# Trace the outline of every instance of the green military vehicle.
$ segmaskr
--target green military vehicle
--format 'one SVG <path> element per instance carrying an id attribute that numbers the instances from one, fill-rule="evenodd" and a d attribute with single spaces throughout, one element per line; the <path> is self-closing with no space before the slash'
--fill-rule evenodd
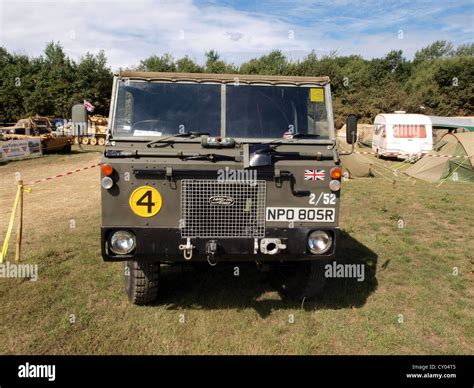
<path id="1" fill-rule="evenodd" d="M 114 77 L 109 124 L 110 130 L 101 166 L 102 206 L 101 246 L 104 261 L 125 261 L 125 283 L 128 297 L 135 304 L 151 303 L 158 295 L 161 264 L 182 263 L 215 265 L 220 262 L 252 262 L 270 267 L 285 263 L 304 267 L 307 273 L 302 296 L 313 296 L 320 292 L 324 279 L 324 263 L 335 258 L 338 235 L 339 204 L 342 172 L 336 144 L 329 78 L 276 76 L 131 72 L 121 72 Z M 347 121 L 348 143 L 354 143 L 357 120 L 352 114 Z"/>

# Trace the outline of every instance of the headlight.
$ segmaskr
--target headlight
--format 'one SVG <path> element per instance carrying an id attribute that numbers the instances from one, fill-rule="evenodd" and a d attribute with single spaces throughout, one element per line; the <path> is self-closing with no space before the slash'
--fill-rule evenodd
<path id="1" fill-rule="evenodd" d="M 108 189 L 112 188 L 113 184 L 114 184 L 113 179 L 107 176 L 101 179 L 101 185 L 104 189 Z"/>
<path id="2" fill-rule="evenodd" d="M 322 254 L 326 252 L 331 248 L 332 242 L 332 236 L 328 233 L 324 231 L 318 230 L 319 231 L 314 231 L 309 234 L 308 239 L 308 245 L 309 249 L 312 254 Z"/>
<path id="3" fill-rule="evenodd" d="M 134 235 L 129 232 L 125 231 L 118 231 L 113 233 L 110 239 L 110 248 L 112 252 L 116 254 L 123 255 L 130 253 L 134 249 L 136 245 L 136 240 Z"/>

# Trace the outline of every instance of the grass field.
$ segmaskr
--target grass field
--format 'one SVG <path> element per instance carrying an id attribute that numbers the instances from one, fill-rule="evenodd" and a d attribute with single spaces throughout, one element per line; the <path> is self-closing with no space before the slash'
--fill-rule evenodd
<path id="1" fill-rule="evenodd" d="M 271 275 L 257 272 L 254 265 L 242 265 L 239 278 L 233 275 L 233 266 L 219 265 L 213 270 L 205 272 L 164 270 L 160 300 L 153 306 L 139 307 L 129 304 L 123 289 L 123 263 L 103 263 L 100 254 L 99 237 L 100 217 L 99 172 L 97 168 L 33 186 L 33 191 L 25 195 L 24 263 L 39 264 L 39 281 L 0 278 L 0 354 L 362 354 L 474 354 L 473 278 L 474 248 L 474 186 L 447 183 L 438 188 L 434 185 L 410 181 L 388 175 L 344 181 L 341 205 L 341 226 L 343 233 L 339 256 L 348 262 L 364 263 L 371 269 L 363 282 L 346 279 L 331 279 L 323 297 L 318 301 L 293 302 L 282 297 L 272 285 Z M 24 180 L 29 181 L 97 163 L 100 159 L 100 153 L 75 153 L 70 156 L 52 154 L 41 159 L 16 162 L 0 166 L 0 232 L 3 241 L 15 192 L 15 172 L 21 172 Z M 12 242 L 9 257 L 12 262 L 14 246 Z"/>

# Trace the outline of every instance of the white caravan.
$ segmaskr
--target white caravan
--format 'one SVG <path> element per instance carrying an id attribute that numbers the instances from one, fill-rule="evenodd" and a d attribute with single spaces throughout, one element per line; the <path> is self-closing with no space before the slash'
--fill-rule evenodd
<path id="1" fill-rule="evenodd" d="M 381 114 L 377 115 L 374 121 L 372 143 L 372 149 L 378 157 L 382 156 L 387 157 L 396 157 L 401 159 L 405 159 L 415 155 L 422 155 L 427 153 L 432 150 L 433 146 L 432 125 L 429 117 L 421 114 L 409 114 L 397 112 L 392 114 Z"/>

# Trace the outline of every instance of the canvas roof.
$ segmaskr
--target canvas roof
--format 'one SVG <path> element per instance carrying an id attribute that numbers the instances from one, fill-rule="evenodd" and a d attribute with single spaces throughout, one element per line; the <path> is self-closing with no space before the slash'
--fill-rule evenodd
<path id="1" fill-rule="evenodd" d="M 429 117 L 434 128 L 460 128 L 462 127 L 474 132 L 474 121 L 470 118 L 451 117 L 429 116 Z"/>
<path id="2" fill-rule="evenodd" d="M 381 124 L 403 124 L 410 125 L 421 124 L 430 125 L 431 123 L 429 117 L 421 114 L 397 113 L 384 113 L 376 116 L 374 123 Z"/>
<path id="3" fill-rule="evenodd" d="M 404 172 L 413 177 L 431 182 L 436 182 L 445 177 L 452 172 L 453 165 L 455 165 L 454 169 L 465 179 L 471 181 L 474 179 L 474 132 L 465 132 L 445 135 L 438 144 L 436 149 L 430 152 Z M 450 155 L 455 156 L 459 158 L 449 158 Z"/>
<path id="4" fill-rule="evenodd" d="M 458 133 L 446 135 L 443 139 L 447 138 L 449 136 L 454 137 L 460 142 L 466 153 L 466 157 L 467 155 L 471 164 L 471 167 L 474 168 L 474 133 L 466 132 L 462 133 Z"/>
<path id="5" fill-rule="evenodd" d="M 295 85 L 295 86 L 313 84 L 322 86 L 330 82 L 330 78 L 325 76 L 319 77 L 280 76 L 268 75 L 253 75 L 231 74 L 190 73 L 162 72 L 145 72 L 123 71 L 116 74 L 118 76 L 124 78 L 154 81 L 177 82 L 207 82 L 230 83 L 235 83 L 237 78 L 239 83 L 248 84 L 262 83 L 279 85 L 280 84 Z"/>

